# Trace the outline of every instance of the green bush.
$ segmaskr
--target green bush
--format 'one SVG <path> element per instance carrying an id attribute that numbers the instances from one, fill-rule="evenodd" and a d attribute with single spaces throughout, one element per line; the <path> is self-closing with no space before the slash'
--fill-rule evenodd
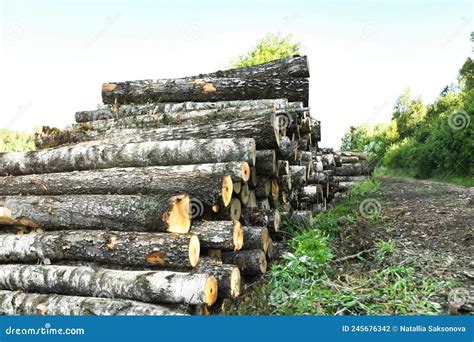
<path id="1" fill-rule="evenodd" d="M 291 57 L 295 55 L 300 55 L 301 44 L 297 42 L 293 42 L 291 36 L 283 36 L 271 34 L 268 34 L 258 41 L 254 49 L 247 53 L 241 56 L 232 63 L 232 67 L 247 67 L 283 58 Z"/>
<path id="2" fill-rule="evenodd" d="M 0 129 L 0 152 L 30 151 L 35 150 L 34 139 L 34 133 L 29 133 L 13 131 L 4 129 Z"/>

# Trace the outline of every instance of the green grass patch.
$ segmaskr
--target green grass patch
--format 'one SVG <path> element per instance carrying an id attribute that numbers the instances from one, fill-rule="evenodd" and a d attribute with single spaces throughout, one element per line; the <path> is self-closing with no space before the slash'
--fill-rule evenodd
<path id="1" fill-rule="evenodd" d="M 464 177 L 449 175 L 437 175 L 426 179 L 432 181 L 442 183 L 453 184 L 463 186 L 470 187 L 474 186 L 474 177 Z M 384 167 L 377 167 L 374 172 L 374 176 L 378 177 L 379 176 L 387 176 L 403 178 L 416 178 L 415 173 L 408 170 L 395 169 L 391 169 Z"/>
<path id="2" fill-rule="evenodd" d="M 396 260 L 396 246 L 390 241 L 379 241 L 375 243 L 375 251 L 364 260 L 362 256 L 349 262 L 337 260 L 334 256 L 336 251 L 332 247 L 339 233 L 350 229 L 353 224 L 371 224 L 359 213 L 359 204 L 364 199 L 377 196 L 381 188 L 378 180 L 372 179 L 356 185 L 350 192 L 349 196 L 327 212 L 318 214 L 310 226 L 304 228 L 286 221 L 284 228 L 290 238 L 287 243 L 288 250 L 280 263 L 273 265 L 263 280 L 256 285 L 241 298 L 225 306 L 224 314 L 267 315 L 304 315 L 308 314 L 329 315 L 344 314 L 361 315 L 412 314 L 437 314 L 443 309 L 433 298 L 448 293 L 455 283 L 438 281 L 431 277 L 421 273 L 415 264 L 406 263 L 402 264 Z"/>

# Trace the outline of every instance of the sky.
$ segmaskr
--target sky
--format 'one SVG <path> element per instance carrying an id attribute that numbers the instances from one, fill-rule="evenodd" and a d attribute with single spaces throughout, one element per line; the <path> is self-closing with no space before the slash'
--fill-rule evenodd
<path id="1" fill-rule="evenodd" d="M 174 1 L 124 0 L 46 0 L 38 1 L 16 0 L 0 0 L 0 128 L 30 131 L 44 124 L 61 128 L 73 123 L 75 111 L 94 109 L 101 103 L 101 84 L 107 82 L 154 78 L 174 78 L 226 69 L 232 60 L 254 47 L 257 40 L 267 33 L 291 34 L 294 40 L 303 43 L 303 53 L 308 55 L 310 66 L 310 104 L 312 116 L 322 121 L 322 146 L 338 148 L 343 133 L 352 125 L 388 122 L 397 97 L 407 88 L 427 102 L 433 101 L 448 83 L 456 82 L 457 72 L 471 52 L 470 34 L 473 24 L 473 6 L 471 1 L 417 0 L 306 1 L 300 0 L 272 1 L 180 0 Z"/>

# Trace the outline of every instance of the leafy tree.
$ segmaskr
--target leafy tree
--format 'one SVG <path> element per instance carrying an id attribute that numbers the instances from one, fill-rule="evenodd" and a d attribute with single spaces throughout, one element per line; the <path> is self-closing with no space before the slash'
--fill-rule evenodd
<path id="1" fill-rule="evenodd" d="M 19 132 L 4 129 L 0 129 L 0 152 L 28 151 L 35 149 L 34 142 L 34 135 L 29 133 Z"/>
<path id="2" fill-rule="evenodd" d="M 301 45 L 299 42 L 293 42 L 291 35 L 283 37 L 283 36 L 271 34 L 268 34 L 258 41 L 256 46 L 249 52 L 241 56 L 232 62 L 232 67 L 247 67 L 283 58 L 291 57 L 295 55 L 300 55 Z"/>
<path id="3" fill-rule="evenodd" d="M 408 89 L 397 99 L 392 117 L 392 119 L 396 121 L 399 134 L 401 139 L 408 137 L 413 135 L 417 127 L 424 118 L 426 114 L 426 108 L 421 99 L 422 98 L 412 99 L 410 92 Z"/>

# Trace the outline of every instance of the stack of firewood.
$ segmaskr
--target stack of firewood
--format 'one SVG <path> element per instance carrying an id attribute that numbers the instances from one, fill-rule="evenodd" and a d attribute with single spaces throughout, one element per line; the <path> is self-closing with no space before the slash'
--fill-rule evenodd
<path id="1" fill-rule="evenodd" d="M 334 178 L 342 175 L 354 156 L 333 154 L 332 163 L 328 162 L 328 153 L 318 149 L 320 122 L 311 118 L 308 106 L 308 67 L 306 57 L 293 57 L 255 66 L 178 79 L 164 79 L 111 83 L 102 85 L 103 108 L 76 113 L 76 123 L 64 129 L 46 127 L 35 137 L 38 151 L 0 154 L 0 222 L 3 226 L 0 236 L 0 314 L 200 314 L 217 302 L 240 295 L 244 278 L 266 273 L 267 261 L 274 258 L 274 246 L 282 219 L 310 220 L 314 213 L 324 210 L 332 195 Z"/>

